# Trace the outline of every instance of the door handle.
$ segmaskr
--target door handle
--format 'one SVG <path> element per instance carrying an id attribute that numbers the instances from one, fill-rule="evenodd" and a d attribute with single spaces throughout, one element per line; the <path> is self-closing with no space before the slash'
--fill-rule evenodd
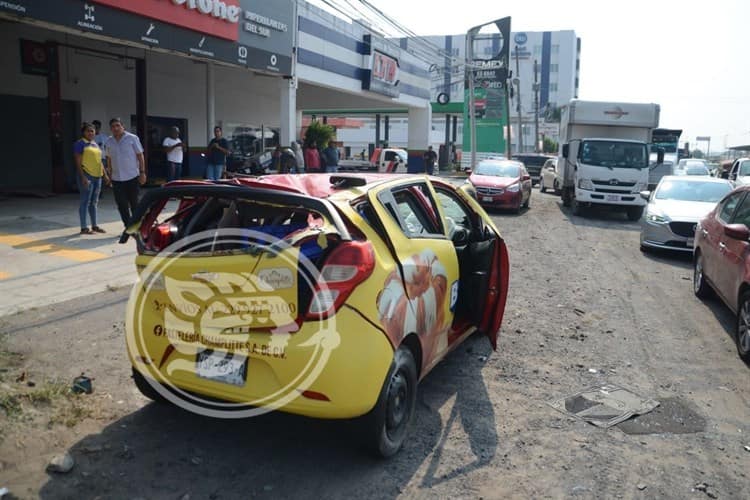
<path id="1" fill-rule="evenodd" d="M 720 250 L 724 251 L 726 248 L 726 247 L 725 243 L 721 242 L 720 242 L 718 246 L 719 246 Z"/>

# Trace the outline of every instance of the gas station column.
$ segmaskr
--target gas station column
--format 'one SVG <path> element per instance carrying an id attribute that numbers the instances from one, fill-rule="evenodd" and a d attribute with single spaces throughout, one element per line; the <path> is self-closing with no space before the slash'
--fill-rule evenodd
<path id="1" fill-rule="evenodd" d="M 410 173 L 423 173 L 425 170 L 424 166 L 423 155 L 430 143 L 430 139 L 432 115 L 431 107 L 420 108 L 410 107 L 408 113 L 408 163 L 407 168 Z"/>
<path id="2" fill-rule="evenodd" d="M 297 118 L 296 99 L 297 83 L 295 78 L 285 79 L 280 79 L 280 142 L 282 146 L 288 147 L 295 138 L 298 129 Z"/>
<path id="3" fill-rule="evenodd" d="M 215 112 L 215 77 L 214 66 L 212 62 L 206 62 L 206 104 L 207 136 L 209 141 L 214 137 L 213 130 L 216 125 Z"/>

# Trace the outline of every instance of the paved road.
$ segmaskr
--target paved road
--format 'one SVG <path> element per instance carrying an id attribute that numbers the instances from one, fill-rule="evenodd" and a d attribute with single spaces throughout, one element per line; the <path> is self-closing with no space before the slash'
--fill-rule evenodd
<path id="1" fill-rule="evenodd" d="M 0 483 L 23 495 L 51 498 L 182 498 L 240 498 L 463 497 L 704 498 L 709 493 L 720 498 L 744 498 L 749 488 L 750 454 L 742 447 L 750 444 L 748 367 L 737 358 L 731 334 L 733 316 L 717 301 L 700 302 L 692 296 L 690 259 L 669 254 L 642 255 L 638 248 L 638 226 L 617 213 L 601 213 L 587 218 L 571 217 L 555 196 L 534 191 L 530 209 L 519 215 L 493 214 L 509 245 L 512 272 L 508 306 L 497 353 L 491 351 L 486 340 L 476 335 L 441 364 L 420 384 L 419 403 L 411 440 L 390 462 L 370 459 L 354 445 L 354 428 L 335 422 L 320 422 L 280 414 L 242 421 L 214 421 L 145 401 L 131 386 L 121 333 L 127 290 L 101 293 L 1 319 L 0 328 L 9 335 L 8 349 L 25 354 L 12 373 L 25 369 L 36 378 L 59 377 L 69 380 L 83 370 L 96 377 L 91 403 L 96 411 L 67 432 L 61 426 L 25 428 L 16 421 L 0 447 Z M 608 381 L 663 404 L 638 426 L 601 429 L 551 409 L 550 401 Z M 69 451 L 78 463 L 68 475 L 47 475 L 43 471 L 48 453 Z"/>

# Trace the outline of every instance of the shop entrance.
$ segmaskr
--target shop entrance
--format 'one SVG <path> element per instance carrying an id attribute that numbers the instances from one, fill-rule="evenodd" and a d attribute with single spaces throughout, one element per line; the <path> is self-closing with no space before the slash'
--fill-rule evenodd
<path id="1" fill-rule="evenodd" d="M 180 138 L 186 145 L 190 146 L 188 124 L 188 120 L 184 118 L 148 116 L 146 122 L 147 133 L 144 142 L 144 146 L 147 152 L 146 160 L 150 181 L 160 183 L 166 181 L 168 169 L 166 154 L 162 145 L 164 138 L 168 137 L 171 127 L 176 126 L 180 129 Z M 197 168 L 191 169 L 189 154 L 186 150 L 183 156 L 182 177 L 199 176 Z M 134 128 L 136 124 L 136 115 L 131 115 L 131 124 Z"/>

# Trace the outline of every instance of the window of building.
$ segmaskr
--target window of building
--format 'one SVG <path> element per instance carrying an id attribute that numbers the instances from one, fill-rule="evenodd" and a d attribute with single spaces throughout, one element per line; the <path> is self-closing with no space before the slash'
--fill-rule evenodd
<path id="1" fill-rule="evenodd" d="M 558 90 L 558 84 L 556 83 L 552 83 L 552 81 L 549 85 L 549 91 L 552 92 L 557 92 Z"/>
<path id="2" fill-rule="evenodd" d="M 557 73 L 559 70 L 559 66 L 557 63 L 553 63 L 551 64 L 550 65 L 550 73 Z"/>
<path id="3" fill-rule="evenodd" d="M 560 46 L 558 44 L 555 44 L 551 45 L 551 54 L 558 54 Z"/>
<path id="4" fill-rule="evenodd" d="M 538 58 L 541 56 L 542 48 L 540 45 L 534 45 L 533 49 L 533 53 L 534 57 Z"/>

